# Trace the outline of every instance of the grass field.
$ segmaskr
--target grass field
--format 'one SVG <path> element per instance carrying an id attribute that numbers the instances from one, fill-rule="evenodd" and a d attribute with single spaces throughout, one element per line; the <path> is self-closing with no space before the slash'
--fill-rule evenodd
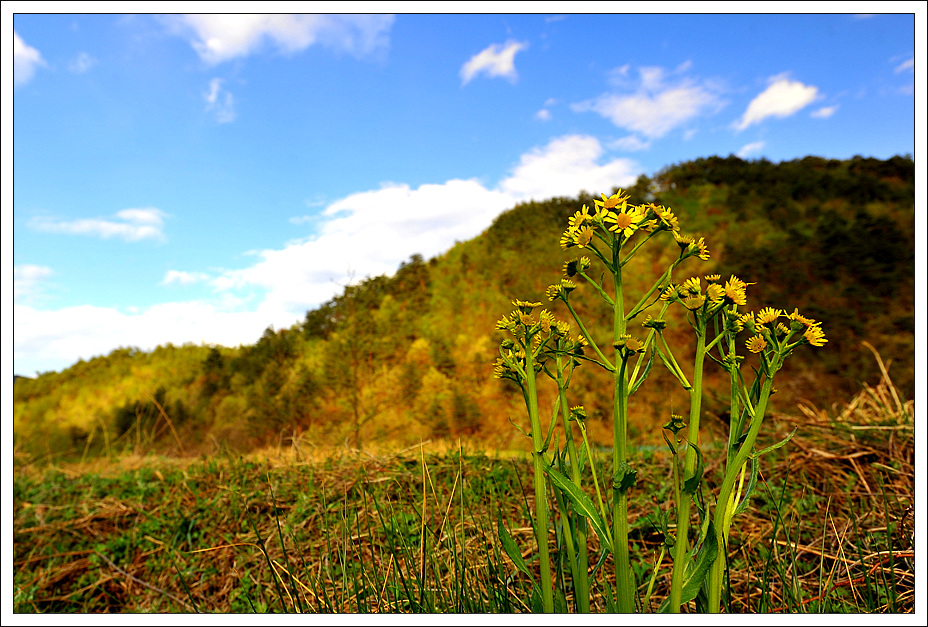
<path id="1" fill-rule="evenodd" d="M 476 450 L 470 444 L 429 442 L 401 452 L 360 453 L 349 449 L 317 450 L 311 442 L 297 440 L 290 448 L 258 455 L 187 459 L 129 456 L 76 463 L 16 464 L 14 484 L 14 612 L 444 612 L 467 613 L 533 611 L 532 580 L 502 547 L 510 536 L 520 548 L 526 572 L 533 573 L 531 461 L 523 454 Z M 805 406 L 772 417 L 767 444 L 799 428 L 788 444 L 763 459 L 760 485 L 747 512 L 734 520 L 728 574 L 731 588 L 722 605 L 727 612 L 800 612 L 907 613 L 915 611 L 914 450 L 914 402 L 898 399 L 888 377 L 877 388 L 866 388 L 846 405 L 827 411 Z M 642 472 L 630 498 L 631 542 L 639 611 L 654 612 L 669 590 L 670 558 L 659 566 L 650 599 L 646 593 L 663 540 L 654 509 L 668 506 L 665 451 L 639 448 L 635 462 Z M 557 515 L 547 533 L 556 569 L 556 610 L 576 612 Z M 608 611 L 613 568 L 597 562 L 597 538 L 591 535 L 592 611 Z M 713 481 L 713 460 L 724 450 L 723 438 L 711 439 L 706 442 L 706 481 Z M 592 456 L 605 475 L 611 458 L 607 449 Z"/>

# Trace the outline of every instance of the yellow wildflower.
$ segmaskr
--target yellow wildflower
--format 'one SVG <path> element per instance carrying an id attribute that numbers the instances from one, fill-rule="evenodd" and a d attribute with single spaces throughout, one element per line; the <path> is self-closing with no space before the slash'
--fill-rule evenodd
<path id="1" fill-rule="evenodd" d="M 593 217 L 589 213 L 588 207 L 584 204 L 580 211 L 575 212 L 568 220 L 569 227 L 578 228 Z"/>
<path id="2" fill-rule="evenodd" d="M 781 315 L 785 315 L 785 312 L 771 307 L 767 307 L 758 312 L 757 317 L 757 322 L 760 324 L 765 324 L 773 322 L 778 319 Z"/>
<path id="3" fill-rule="evenodd" d="M 762 351 L 767 347 L 767 343 L 765 339 L 761 335 L 757 335 L 747 339 L 746 346 L 749 351 L 754 353 L 758 353 Z"/>
<path id="4" fill-rule="evenodd" d="M 593 229 L 588 226 L 583 226 L 576 232 L 575 241 L 576 245 L 583 248 L 589 244 L 593 237 L 594 233 Z"/>
<path id="5" fill-rule="evenodd" d="M 641 222 L 645 219 L 645 214 L 637 207 L 627 207 L 625 203 L 619 212 L 607 212 L 603 222 L 613 224 L 607 228 L 613 232 L 621 232 L 626 239 L 630 238 L 639 227 Z"/>
<path id="6" fill-rule="evenodd" d="M 562 249 L 566 250 L 576 245 L 576 228 L 571 227 L 564 231 L 560 239 L 560 245 Z"/>
<path id="7" fill-rule="evenodd" d="M 746 296 L 746 287 L 748 284 L 744 282 L 734 275 L 731 275 L 731 278 L 726 282 L 725 289 L 725 296 L 733 303 L 739 305 L 746 305 L 747 301 Z"/>
<path id="8" fill-rule="evenodd" d="M 810 325 L 804 334 L 804 339 L 811 345 L 817 347 L 821 347 L 828 341 L 825 337 L 823 332 L 819 324 Z"/>
<path id="9" fill-rule="evenodd" d="M 701 283 L 699 277 L 692 277 L 683 282 L 682 289 L 683 289 L 694 295 L 701 293 Z"/>
<path id="10" fill-rule="evenodd" d="M 711 283 L 707 288 L 707 295 L 710 300 L 714 303 L 720 303 L 724 301 L 725 296 L 725 292 L 724 288 L 720 285 L 716 283 Z"/>
<path id="11" fill-rule="evenodd" d="M 530 313 L 535 308 L 541 306 L 542 302 L 530 302 L 519 300 L 512 300 L 512 305 L 519 309 L 523 313 Z"/>

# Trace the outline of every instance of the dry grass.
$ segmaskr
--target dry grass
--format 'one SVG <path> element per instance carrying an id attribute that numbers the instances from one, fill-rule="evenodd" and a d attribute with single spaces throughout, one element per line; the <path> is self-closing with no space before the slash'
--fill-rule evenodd
<path id="1" fill-rule="evenodd" d="M 30 470 L 17 476 L 14 499 L 14 610 L 18 612 L 363 611 L 388 612 L 425 611 L 528 611 L 530 584 L 500 553 L 495 524 L 498 510 L 521 545 L 531 546 L 524 508 L 531 506 L 526 462 L 428 447 L 391 454 L 321 451 L 298 441 L 286 449 L 265 451 L 265 458 L 183 461 L 139 457 Z M 748 511 L 733 522 L 730 570 L 732 612 L 915 612 L 914 537 L 914 401 L 900 399 L 881 360 L 873 351 L 884 374 L 878 386 L 866 386 L 848 403 L 825 410 L 801 403 L 795 415 L 773 415 L 770 442 L 798 429 L 789 444 L 763 460 L 762 481 Z M 665 480 L 660 452 L 635 463 L 642 473 L 631 508 L 635 553 L 652 565 L 662 538 L 648 520 Z M 658 580 L 652 610 L 668 590 L 669 568 Z M 596 574 L 594 585 L 601 585 L 606 568 Z M 596 598 L 594 609 L 605 610 L 603 598 Z"/>

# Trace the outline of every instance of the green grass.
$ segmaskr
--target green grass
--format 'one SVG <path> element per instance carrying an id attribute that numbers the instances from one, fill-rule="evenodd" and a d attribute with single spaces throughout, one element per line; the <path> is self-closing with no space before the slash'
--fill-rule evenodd
<path id="1" fill-rule="evenodd" d="M 534 497 L 529 458 L 434 451 L 425 446 L 394 455 L 362 456 L 341 449 L 309 462 L 295 451 L 276 458 L 213 457 L 194 460 L 128 457 L 91 463 L 17 467 L 14 482 L 14 613 L 187 612 L 517 613 L 537 610 L 541 601 L 533 587 L 540 573 L 529 521 Z M 914 613 L 914 402 L 899 403 L 885 386 L 866 389 L 841 411 L 826 412 L 803 406 L 802 416 L 774 415 L 763 447 L 800 428 L 789 444 L 765 457 L 750 508 L 734 520 L 726 575 L 731 584 L 722 609 L 734 613 Z M 670 559 L 666 556 L 657 572 L 650 602 L 645 596 L 664 537 L 655 505 L 666 507 L 667 460 L 660 449 L 644 448 L 631 454 L 641 474 L 628 502 L 637 609 L 655 612 L 670 589 Z M 555 611 L 577 611 L 560 515 L 554 507 L 549 537 L 555 581 Z M 590 537 L 592 611 L 614 610 L 611 559 L 602 564 L 596 535 Z M 724 436 L 709 432 L 704 448 L 708 459 L 724 450 Z M 593 459 L 602 473 L 608 472 L 612 452 L 597 449 Z M 519 568 L 500 539 L 511 536 L 524 563 Z M 699 596 L 684 609 L 699 612 L 703 599 Z"/>

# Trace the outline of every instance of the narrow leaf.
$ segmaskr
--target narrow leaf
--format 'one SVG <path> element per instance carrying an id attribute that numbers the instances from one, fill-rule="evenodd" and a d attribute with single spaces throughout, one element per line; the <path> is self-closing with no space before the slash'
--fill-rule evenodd
<path id="1" fill-rule="evenodd" d="M 631 387 L 628 394 L 631 396 L 645 380 L 648 376 L 653 365 L 655 350 L 653 346 L 643 372 L 638 379 Z"/>
<path id="2" fill-rule="evenodd" d="M 545 471 L 551 479 L 553 485 L 562 491 L 571 501 L 576 512 L 589 519 L 600 540 L 601 544 L 611 552 L 613 551 L 612 540 L 606 525 L 591 499 L 565 476 L 552 467 L 548 466 Z"/>
<path id="3" fill-rule="evenodd" d="M 681 590 L 681 604 L 685 604 L 695 599 L 702 587 L 711 566 L 718 557 L 718 545 L 716 537 L 711 521 L 710 521 L 705 541 L 700 549 L 695 561 L 690 563 L 687 568 L 687 574 Z M 662 604 L 658 611 L 664 613 L 670 611 L 669 596 Z"/>
<path id="4" fill-rule="evenodd" d="M 752 457 L 757 458 L 767 453 L 777 449 L 781 447 L 787 443 L 793 436 L 796 432 L 796 427 L 786 438 L 779 442 L 763 449 L 753 454 Z"/>
<path id="5" fill-rule="evenodd" d="M 759 462 L 756 456 L 752 458 L 751 472 L 749 482 L 747 487 L 740 502 L 737 506 L 732 514 L 732 518 L 746 510 L 748 506 L 749 498 L 756 485 L 759 471 Z"/>
<path id="6" fill-rule="evenodd" d="M 693 447 L 696 453 L 696 467 L 692 476 L 686 479 L 684 483 L 683 492 L 690 495 L 694 494 L 702 478 L 704 470 L 702 453 L 699 447 L 693 443 L 688 444 Z"/>
<path id="7" fill-rule="evenodd" d="M 518 547 L 516 543 L 505 526 L 502 521 L 501 512 L 498 511 L 498 522 L 499 538 L 506 553 L 518 569 L 530 577 L 532 576 L 531 573 L 522 557 Z"/>

